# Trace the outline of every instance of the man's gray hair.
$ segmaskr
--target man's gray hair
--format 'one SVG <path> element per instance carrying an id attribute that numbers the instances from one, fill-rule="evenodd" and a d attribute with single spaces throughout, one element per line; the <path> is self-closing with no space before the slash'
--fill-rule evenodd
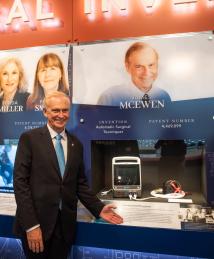
<path id="1" fill-rule="evenodd" d="M 43 109 L 47 109 L 49 101 L 51 98 L 66 98 L 70 104 L 70 97 L 64 93 L 60 91 L 54 91 L 46 95 L 43 101 Z"/>

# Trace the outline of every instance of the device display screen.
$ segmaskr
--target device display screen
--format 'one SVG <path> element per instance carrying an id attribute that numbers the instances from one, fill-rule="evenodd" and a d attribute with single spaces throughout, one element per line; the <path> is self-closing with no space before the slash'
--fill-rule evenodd
<path id="1" fill-rule="evenodd" d="M 114 185 L 121 185 L 119 186 L 126 185 L 140 185 L 140 176 L 139 165 L 114 165 Z"/>
<path id="2" fill-rule="evenodd" d="M 15 156 L 17 148 L 17 145 L 5 144 L 0 144 L 0 192 L 8 191 L 9 190 L 13 191 L 13 172 Z"/>

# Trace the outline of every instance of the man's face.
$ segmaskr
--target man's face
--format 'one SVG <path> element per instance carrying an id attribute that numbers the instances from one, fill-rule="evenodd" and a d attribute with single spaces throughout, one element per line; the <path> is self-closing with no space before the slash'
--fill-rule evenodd
<path id="1" fill-rule="evenodd" d="M 146 92 L 150 90 L 152 86 L 153 83 L 157 77 L 158 73 L 158 60 L 156 55 L 153 49 L 151 48 L 146 48 L 141 50 L 135 51 L 131 54 L 126 65 L 127 72 L 131 75 L 132 82 L 140 89 Z"/>
<path id="2" fill-rule="evenodd" d="M 44 116 L 47 118 L 49 126 L 54 130 L 59 133 L 63 131 L 67 122 L 69 118 L 69 114 L 70 104 L 69 99 L 65 97 L 52 97 L 48 100 L 48 104 L 47 106 L 45 111 L 44 109 Z"/>

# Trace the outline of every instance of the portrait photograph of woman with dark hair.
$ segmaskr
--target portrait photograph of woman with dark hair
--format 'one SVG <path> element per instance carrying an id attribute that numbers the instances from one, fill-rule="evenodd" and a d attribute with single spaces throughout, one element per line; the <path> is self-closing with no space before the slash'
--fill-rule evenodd
<path id="1" fill-rule="evenodd" d="M 54 91 L 59 91 L 69 95 L 69 89 L 68 84 L 66 80 L 65 72 L 63 64 L 60 58 L 57 54 L 53 53 L 47 53 L 42 56 L 39 60 L 37 64 L 34 81 L 33 90 L 32 94 L 29 97 L 27 101 L 27 109 L 32 110 L 41 110 L 42 101 L 46 95 Z"/>

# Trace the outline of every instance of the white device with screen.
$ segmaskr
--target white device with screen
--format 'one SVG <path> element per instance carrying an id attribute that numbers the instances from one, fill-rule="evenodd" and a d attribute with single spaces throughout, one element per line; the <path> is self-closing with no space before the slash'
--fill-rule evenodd
<path id="1" fill-rule="evenodd" d="M 141 161 L 139 157 L 131 156 L 123 156 L 119 157 L 113 157 L 112 162 L 112 178 L 113 196 L 116 197 L 120 198 L 125 197 L 129 197 L 130 194 L 134 194 L 138 197 L 141 197 L 142 190 L 141 175 Z"/>

